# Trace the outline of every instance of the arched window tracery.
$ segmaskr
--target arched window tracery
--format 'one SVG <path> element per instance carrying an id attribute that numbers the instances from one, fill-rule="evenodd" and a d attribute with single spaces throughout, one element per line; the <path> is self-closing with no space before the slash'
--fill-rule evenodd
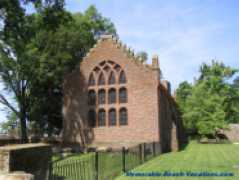
<path id="1" fill-rule="evenodd" d="M 98 126 L 105 126 L 106 122 L 106 114 L 104 109 L 100 109 L 98 115 Z"/>
<path id="2" fill-rule="evenodd" d="M 122 103 L 128 103 L 128 97 L 126 85 L 127 81 L 125 71 L 121 67 L 121 66 L 113 61 L 109 60 L 101 61 L 97 66 L 95 66 L 89 76 L 88 84 L 89 88 L 88 93 L 88 102 L 90 109 L 88 112 L 88 122 L 90 127 L 101 126 L 105 126 L 107 121 L 107 126 L 124 125 L 128 125 L 128 117 L 127 104 L 124 104 L 124 107 L 116 110 L 117 104 Z M 110 109 L 106 112 L 107 103 Z M 100 107 L 99 111 L 97 107 Z M 111 85 L 108 87 L 106 86 Z"/>
<path id="3" fill-rule="evenodd" d="M 119 102 L 122 103 L 126 103 L 127 101 L 127 89 L 123 87 L 124 88 L 120 88 L 119 93 Z"/>
<path id="4" fill-rule="evenodd" d="M 105 85 L 105 78 L 103 73 L 101 72 L 99 76 L 98 83 L 98 85 Z"/>
<path id="5" fill-rule="evenodd" d="M 108 102 L 109 104 L 113 104 L 116 103 L 116 90 L 113 88 L 112 87 L 109 91 L 108 96 Z"/>
<path id="6" fill-rule="evenodd" d="M 88 85 L 91 86 L 95 85 L 95 79 L 93 73 L 91 73 L 89 78 Z"/>
<path id="7" fill-rule="evenodd" d="M 113 71 L 111 71 L 109 78 L 108 84 L 110 85 L 115 84 L 115 75 Z"/>
<path id="8" fill-rule="evenodd" d="M 88 93 L 88 105 L 95 105 L 96 103 L 96 94 L 94 90 L 90 90 Z"/>
<path id="9" fill-rule="evenodd" d="M 90 111 L 89 109 L 88 116 L 88 123 L 89 127 L 95 127 L 96 125 L 96 115 L 95 110 L 91 109 Z"/>
<path id="10" fill-rule="evenodd" d="M 105 104 L 106 100 L 106 94 L 104 89 L 100 89 L 98 92 L 98 104 Z"/>
<path id="11" fill-rule="evenodd" d="M 128 116 L 127 109 L 125 108 L 121 108 L 119 112 L 119 124 L 122 125 L 127 125 L 128 123 Z"/>
<path id="12" fill-rule="evenodd" d="M 120 74 L 119 79 L 119 83 L 122 84 L 126 83 L 126 76 L 124 71 L 121 71 Z"/>
<path id="13" fill-rule="evenodd" d="M 110 109 L 109 112 L 109 126 L 115 126 L 116 124 L 116 110 L 114 109 Z"/>

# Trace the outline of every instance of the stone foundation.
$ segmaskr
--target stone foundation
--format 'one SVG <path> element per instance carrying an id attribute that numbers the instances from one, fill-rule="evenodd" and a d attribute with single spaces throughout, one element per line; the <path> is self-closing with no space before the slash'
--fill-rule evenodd
<path id="1" fill-rule="evenodd" d="M 34 176 L 31 174 L 23 172 L 13 172 L 15 173 L 4 174 L 0 175 L 0 180 L 34 180 Z"/>
<path id="2" fill-rule="evenodd" d="M 43 180 L 47 178 L 48 166 L 49 161 L 50 163 L 52 153 L 51 152 L 51 148 L 49 145 L 43 144 L 20 144 L 18 145 L 12 145 L 0 147 L 0 174 L 13 172 L 14 171 L 23 171 L 27 173 L 30 173 L 34 175 L 36 180 Z"/>

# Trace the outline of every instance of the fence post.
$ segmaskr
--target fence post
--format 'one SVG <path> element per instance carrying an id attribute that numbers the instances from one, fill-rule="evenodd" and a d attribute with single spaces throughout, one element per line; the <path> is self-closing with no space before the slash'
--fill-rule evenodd
<path id="1" fill-rule="evenodd" d="M 52 170 L 53 167 L 52 162 L 50 162 L 48 168 L 49 168 L 48 171 L 48 180 L 52 180 L 53 179 L 52 175 L 53 177 L 53 172 L 52 174 L 53 168 Z"/>
<path id="2" fill-rule="evenodd" d="M 144 163 L 143 162 L 142 153 L 142 144 L 139 144 L 139 152 L 140 160 L 140 164 Z"/>
<path id="3" fill-rule="evenodd" d="M 153 145 L 153 156 L 155 157 L 156 156 L 155 143 L 154 141 L 152 145 Z"/>
<path id="4" fill-rule="evenodd" d="M 99 174 L 99 154 L 97 150 L 95 153 L 95 180 L 98 180 Z"/>
<path id="5" fill-rule="evenodd" d="M 146 143 L 143 143 L 143 162 L 145 162 L 147 160 L 145 155 L 146 151 L 145 153 L 146 146 Z"/>
<path id="6" fill-rule="evenodd" d="M 144 163 L 145 159 L 145 143 L 141 143 L 143 144 L 139 144 L 140 150 L 139 148 L 140 152 L 140 154 L 141 158 L 140 156 L 141 162 L 141 164 Z"/>
<path id="7" fill-rule="evenodd" d="M 122 150 L 122 171 L 125 172 L 126 172 L 126 163 L 125 154 L 126 150 L 125 152 L 125 147 L 123 147 Z"/>

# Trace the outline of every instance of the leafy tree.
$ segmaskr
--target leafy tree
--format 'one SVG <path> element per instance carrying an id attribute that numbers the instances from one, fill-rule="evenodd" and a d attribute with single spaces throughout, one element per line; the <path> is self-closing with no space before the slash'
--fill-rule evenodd
<path id="1" fill-rule="evenodd" d="M 61 128 L 62 82 L 64 74 L 72 71 L 100 35 L 106 33 L 115 33 L 115 29 L 112 23 L 107 19 L 101 16 L 94 6 L 90 6 L 88 10 L 84 13 L 80 13 L 72 15 L 64 10 L 64 0 L 27 0 L 23 1 L 17 0 L 8 1 L 4 0 L 0 2 L 0 20 L 2 23 L 0 30 L 0 76 L 5 86 L 6 91 L 12 93 L 16 100 L 18 105 L 17 109 L 1 92 L 0 97 L 0 103 L 4 104 L 15 113 L 20 120 L 21 128 L 21 132 L 23 142 L 27 142 L 27 121 L 35 121 L 40 125 L 40 129 L 50 131 L 54 127 Z M 23 3 L 27 4 L 28 2 L 34 3 L 36 9 L 36 13 L 30 14 L 26 14 Z"/>
<path id="2" fill-rule="evenodd" d="M 23 142 L 27 142 L 27 121 L 30 117 L 29 114 L 30 110 L 31 88 L 30 88 L 35 80 L 34 74 L 39 69 L 35 69 L 36 61 L 36 54 L 31 54 L 34 49 L 31 45 L 33 40 L 43 28 L 47 31 L 53 32 L 55 30 L 61 25 L 70 19 L 69 13 L 65 12 L 63 5 L 64 5 L 63 0 L 29 1 L 12 0 L 13 1 L 4 0 L 0 2 L 0 17 L 2 22 L 2 26 L 0 32 L 0 76 L 5 86 L 5 90 L 12 93 L 18 104 L 18 108 L 15 108 L 9 100 L 2 94 L 0 94 L 0 102 L 8 107 L 19 117 L 21 126 L 22 138 Z M 37 9 L 38 14 L 27 15 L 22 4 L 30 3 L 29 2 L 33 3 Z M 42 19 L 41 23 L 37 24 L 37 19 Z"/>
<path id="3" fill-rule="evenodd" d="M 191 130 L 191 132 L 196 132 L 202 135 L 211 135 L 211 134 L 215 135 L 216 131 L 219 129 L 224 129 L 226 126 L 225 117 L 225 113 L 223 107 L 224 98 L 219 96 L 218 94 L 208 91 L 206 82 L 201 82 L 194 87 L 192 91 L 192 95 L 188 97 L 187 102 L 186 100 L 186 105 L 183 116 L 184 122 L 187 128 Z"/>
<path id="4" fill-rule="evenodd" d="M 14 112 L 10 112 L 7 117 L 8 120 L 6 122 L 2 122 L 0 125 L 2 130 L 5 132 L 7 132 L 12 129 L 16 129 L 17 128 L 18 130 L 18 119 L 15 113 Z"/>
<path id="5" fill-rule="evenodd" d="M 192 92 L 191 93 L 192 89 L 191 83 L 190 85 L 187 81 L 183 81 L 183 82 L 179 84 L 179 86 L 176 91 L 176 99 L 178 103 L 180 108 L 182 109 L 180 109 L 183 113 L 184 109 L 183 109 L 185 106 L 185 104 L 188 97 L 191 96 Z"/>
<path id="6" fill-rule="evenodd" d="M 200 68 L 200 74 L 199 78 L 198 78 L 191 87 L 187 82 L 182 82 L 177 90 L 177 100 L 181 109 L 183 113 L 184 124 L 190 133 L 197 133 L 201 135 L 213 135 L 215 136 L 219 129 L 223 129 L 227 128 L 227 124 L 234 115 L 232 112 L 236 112 L 232 108 L 232 102 L 233 96 L 237 96 L 228 81 L 237 71 L 237 70 L 227 66 L 220 62 L 213 61 L 210 65 L 204 63 Z"/>
<path id="7" fill-rule="evenodd" d="M 117 36 L 116 31 L 114 25 L 110 20 L 110 19 L 104 17 L 99 13 L 95 7 L 96 6 L 91 5 L 85 12 L 84 14 L 80 13 L 78 13 L 74 14 L 75 21 L 79 23 L 78 25 L 84 22 L 85 23 L 89 26 L 90 29 L 87 29 L 92 33 L 93 33 L 95 39 L 97 39 L 103 34 L 111 34 Z"/>
<path id="8" fill-rule="evenodd" d="M 27 19 L 24 10 L 21 6 L 19 1 L 15 0 L 11 1 L 5 1 L 1 1 L 0 8 L 0 16 L 3 26 L 0 31 L 0 75 L 3 82 L 6 88 L 5 90 L 14 94 L 18 103 L 18 108 L 15 108 L 5 97 L 1 92 L 0 97 L 0 102 L 5 105 L 9 108 L 19 117 L 21 124 L 22 138 L 25 143 L 27 141 L 26 124 L 27 115 L 28 89 L 28 83 L 30 71 L 25 70 L 30 69 L 30 65 L 29 60 L 24 52 L 28 41 L 31 36 L 31 29 L 27 27 Z"/>
<path id="9" fill-rule="evenodd" d="M 41 130 L 45 131 L 46 129 L 50 136 L 54 129 L 60 131 L 62 124 L 62 84 L 64 75 L 77 67 L 83 57 L 96 41 L 99 36 L 103 34 L 117 34 L 113 25 L 108 19 L 106 19 L 99 14 L 94 6 L 90 6 L 84 13 L 73 14 L 71 21 L 61 26 L 56 30 L 54 32 L 45 30 L 39 31 L 29 47 L 29 51 L 32 55 L 30 56 L 37 58 L 35 66 L 38 70 L 35 75 L 35 80 L 32 84 L 31 89 L 32 94 L 31 103 L 31 110 L 30 115 L 32 120 L 37 121 Z M 37 24 L 42 24 L 38 22 Z"/>
<path id="10" fill-rule="evenodd" d="M 239 123 L 239 77 L 236 77 L 231 85 L 230 91 L 229 93 L 229 97 L 226 105 L 227 113 L 227 121 L 230 123 Z"/>
<path id="11" fill-rule="evenodd" d="M 141 51 L 136 54 L 137 59 L 138 57 L 142 63 L 145 63 L 146 62 L 148 58 L 148 54 L 146 52 L 142 51 Z"/>

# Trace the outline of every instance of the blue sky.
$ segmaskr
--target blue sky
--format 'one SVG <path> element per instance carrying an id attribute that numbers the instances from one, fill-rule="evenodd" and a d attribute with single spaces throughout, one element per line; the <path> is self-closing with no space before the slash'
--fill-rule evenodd
<path id="1" fill-rule="evenodd" d="M 110 18 L 115 25 L 120 39 L 126 44 L 136 51 L 145 51 L 149 54 L 149 58 L 148 62 L 151 63 L 151 57 L 154 53 L 159 55 L 160 65 L 164 78 L 170 81 L 174 90 L 179 83 L 185 80 L 192 82 L 194 77 L 198 75 L 199 65 L 203 62 L 209 62 L 215 58 L 222 61 L 227 65 L 239 68 L 239 5 L 239 1 L 235 0 L 168 0 L 133 0 L 135 1 L 124 0 L 66 0 L 66 9 L 72 12 L 84 11 L 89 5 L 94 4 L 99 11 L 104 16 Z M 0 120 L 5 120 L 4 114 L 0 112 Z"/>
<path id="2" fill-rule="evenodd" d="M 66 2 L 66 8 L 73 12 L 82 11 L 86 9 L 90 4 L 94 4 L 102 15 L 111 19 L 114 23 L 121 40 L 136 51 L 144 50 L 148 53 L 150 57 L 154 54 L 158 54 L 160 59 L 160 65 L 165 79 L 168 79 L 171 83 L 174 90 L 179 83 L 185 80 L 192 82 L 194 77 L 198 75 L 199 65 L 203 62 L 209 62 L 213 59 L 221 60 L 226 64 L 234 67 L 239 68 L 239 41 L 239 2 L 231 0 L 230 1 L 222 0 L 209 0 L 205 1 L 201 0 L 175 0 L 171 1 L 151 0 L 137 0 L 133 1 L 123 0 L 98 0 L 96 1 L 70 0 Z M 149 64 L 151 61 L 149 57 Z"/>

